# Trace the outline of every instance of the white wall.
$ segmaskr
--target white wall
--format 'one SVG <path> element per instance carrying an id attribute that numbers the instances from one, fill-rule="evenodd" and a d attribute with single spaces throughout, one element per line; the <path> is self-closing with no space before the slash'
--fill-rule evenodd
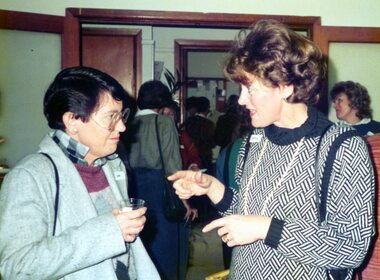
<path id="1" fill-rule="evenodd" d="M 366 87 L 371 98 L 371 107 L 373 110 L 373 119 L 380 121 L 380 78 L 380 69 L 379 65 L 380 57 L 380 44 L 344 43 L 332 43 L 329 47 L 329 68 L 328 72 L 329 78 L 329 92 L 336 82 L 351 80 L 359 83 Z M 337 121 L 335 111 L 330 103 L 329 116 L 330 120 Z"/>
<path id="2" fill-rule="evenodd" d="M 0 30 L 0 135 L 5 137 L 5 142 L 0 145 L 0 164 L 7 164 L 12 166 L 20 159 L 27 154 L 35 150 L 42 137 L 48 130 L 47 124 L 43 115 L 42 100 L 45 91 L 55 75 L 59 71 L 61 63 L 60 58 L 60 35 L 18 31 Z"/>
<path id="3" fill-rule="evenodd" d="M 224 77 L 223 72 L 223 62 L 225 61 L 227 54 L 226 52 L 189 52 L 188 57 L 188 77 L 203 77 L 222 78 Z"/>

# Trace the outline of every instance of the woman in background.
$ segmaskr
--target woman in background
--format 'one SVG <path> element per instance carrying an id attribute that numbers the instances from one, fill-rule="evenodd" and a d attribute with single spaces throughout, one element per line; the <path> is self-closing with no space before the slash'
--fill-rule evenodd
<path id="1" fill-rule="evenodd" d="M 170 106 L 173 97 L 167 86 L 160 81 L 153 80 L 145 82 L 140 88 L 137 101 L 138 111 L 127 132 L 127 141 L 126 146 L 133 175 L 133 187 L 130 194 L 144 199 L 148 208 L 146 225 L 140 236 L 159 272 L 163 279 L 175 280 L 184 278 L 185 262 L 180 259 L 182 255 L 181 248 L 189 246 L 182 237 L 183 231 L 183 222 L 169 222 L 164 215 L 162 203 L 164 178 L 182 168 L 177 129 L 173 120 L 169 117 L 162 114 L 164 108 Z M 163 160 L 165 167 L 165 174 L 164 174 L 159 151 L 157 136 L 159 137 Z M 192 210 L 184 200 L 187 211 L 184 220 L 192 214 Z"/>
<path id="2" fill-rule="evenodd" d="M 336 111 L 336 117 L 343 123 L 351 125 L 363 136 L 370 136 L 380 132 L 380 122 L 372 120 L 372 110 L 370 107 L 370 97 L 366 88 L 359 83 L 356 83 L 352 81 L 338 82 L 332 89 L 330 95 Z"/>

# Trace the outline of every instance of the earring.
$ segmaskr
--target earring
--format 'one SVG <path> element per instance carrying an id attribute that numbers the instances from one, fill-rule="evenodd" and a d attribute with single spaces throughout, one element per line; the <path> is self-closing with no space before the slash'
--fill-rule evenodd
<path id="1" fill-rule="evenodd" d="M 75 128 L 73 128 L 72 131 L 73 134 L 77 134 L 78 132 L 79 131 Z"/>

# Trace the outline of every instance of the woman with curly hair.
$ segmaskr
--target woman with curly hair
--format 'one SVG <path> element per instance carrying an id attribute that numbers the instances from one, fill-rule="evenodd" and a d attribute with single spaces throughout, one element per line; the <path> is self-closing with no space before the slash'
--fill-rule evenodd
<path id="1" fill-rule="evenodd" d="M 342 122 L 348 124 L 353 125 L 362 136 L 369 136 L 380 132 L 380 122 L 372 120 L 372 110 L 370 107 L 370 97 L 366 88 L 359 83 L 356 83 L 352 81 L 344 81 L 336 84 L 332 89 L 330 95 L 336 111 L 336 117 Z"/>
<path id="2" fill-rule="evenodd" d="M 226 186 L 210 175 L 194 171 L 179 171 L 169 177 L 180 198 L 186 199 L 194 195 L 207 195 L 223 216 L 204 226 L 203 233 L 217 228 L 217 233 L 228 246 L 233 248 L 229 279 L 249 280 L 254 279 L 351 279 L 355 268 L 362 263 L 368 251 L 374 231 L 374 217 L 373 208 L 375 186 L 373 169 L 365 141 L 349 126 L 334 125 L 314 107 L 322 88 L 326 70 L 326 64 L 321 50 L 311 41 L 280 23 L 266 20 L 257 22 L 241 34 L 230 54 L 225 67 L 225 73 L 228 78 L 240 84 L 241 88 L 239 103 L 248 109 L 254 130 L 244 141 L 238 157 L 235 175 L 239 188 L 235 190 Z M 319 180 L 326 166 L 331 166 L 330 180 Z M 338 138 L 341 143 L 333 143 Z"/>

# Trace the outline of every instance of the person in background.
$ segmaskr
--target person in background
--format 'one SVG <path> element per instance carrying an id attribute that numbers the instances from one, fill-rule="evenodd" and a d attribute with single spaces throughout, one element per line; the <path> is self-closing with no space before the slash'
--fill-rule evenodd
<path id="1" fill-rule="evenodd" d="M 332 158 L 327 161 L 327 155 L 334 140 L 347 131 L 356 132 L 351 126 L 334 125 L 314 107 L 324 83 L 326 64 L 322 51 L 312 42 L 279 22 L 271 20 L 260 20 L 240 33 L 223 70 L 228 78 L 240 84 L 241 88 L 239 103 L 248 109 L 254 129 L 250 138 L 245 138 L 237 161 L 236 178 L 240 189 L 235 191 L 208 174 L 191 171 L 180 171 L 169 177 L 180 198 L 186 199 L 192 196 L 207 195 L 224 216 L 211 222 L 203 228 L 204 233 L 216 229 L 218 234 L 233 250 L 229 279 L 249 280 L 256 279 L 326 279 L 338 273 L 347 280 L 352 278 L 353 272 L 365 259 L 375 232 L 374 215 L 375 185 L 373 168 L 365 141 L 357 135 L 346 138 L 335 150 Z M 320 201 L 319 189 L 321 185 L 318 179 L 327 163 L 332 166 L 330 179 L 327 185 L 326 215 L 322 215 L 318 206 Z"/>
<path id="2" fill-rule="evenodd" d="M 207 169 L 208 174 L 213 174 L 214 170 L 213 163 L 213 155 L 212 150 L 215 146 L 214 133 L 215 135 L 215 126 L 213 122 L 207 118 L 199 115 L 195 115 L 187 119 L 184 124 L 184 129 L 194 144 L 201 160 L 201 164 L 200 168 Z"/>
<path id="3" fill-rule="evenodd" d="M 179 127 L 180 119 L 180 109 L 178 103 L 174 101 L 171 101 L 167 106 L 163 108 L 162 113 L 162 114 L 171 118 L 174 122 L 177 128 Z"/>
<path id="4" fill-rule="evenodd" d="M 206 118 L 210 120 L 215 124 L 220 114 L 215 108 L 213 110 L 211 107 L 210 100 L 205 96 L 199 96 L 195 98 L 197 99 L 196 100 L 195 104 L 196 108 L 196 114 L 194 115 L 200 116 Z"/>
<path id="5" fill-rule="evenodd" d="M 246 133 L 250 126 L 249 121 L 249 116 L 248 111 L 237 103 L 239 97 L 236 95 L 231 95 L 228 99 L 226 112 L 218 118 L 216 125 L 215 132 L 215 143 L 220 146 L 220 151 L 225 148 L 228 144 L 232 143 Z"/>
<path id="6" fill-rule="evenodd" d="M 179 228 L 180 232 L 179 236 L 180 238 L 179 245 L 180 243 L 179 270 L 179 279 L 186 279 L 187 268 L 189 259 L 189 247 L 190 228 L 191 222 L 195 220 L 198 216 L 198 211 L 196 208 L 192 207 L 190 203 L 186 201 L 191 212 L 191 216 L 188 216 L 186 221 Z M 200 165 L 200 159 L 197 151 L 189 136 L 187 134 L 183 129 L 179 129 L 179 135 L 180 151 L 182 160 L 183 168 L 193 170 L 198 170 Z M 177 127 L 180 121 L 180 109 L 177 102 L 173 101 L 162 109 L 162 114 L 168 116 L 173 120 Z"/>
<path id="7" fill-rule="evenodd" d="M 198 150 L 193 141 L 183 126 L 182 127 L 179 132 L 181 157 L 183 162 L 183 167 L 184 169 L 193 170 L 198 170 L 202 167 L 202 163 Z"/>
<path id="8" fill-rule="evenodd" d="M 208 98 L 204 96 L 198 96 L 196 100 L 196 107 L 197 113 L 194 115 L 199 116 L 206 118 L 208 117 L 208 115 L 211 111 L 210 106 L 210 102 Z"/>
<path id="9" fill-rule="evenodd" d="M 198 98 L 194 96 L 186 98 L 185 102 L 186 118 L 193 116 L 197 113 L 198 108 L 197 107 L 197 100 Z"/>
<path id="10" fill-rule="evenodd" d="M 195 170 L 199 170 L 201 165 L 201 160 L 197 149 L 192 140 L 186 131 L 184 125 L 177 125 L 178 128 L 180 147 L 180 151 L 182 160 L 182 164 L 184 169 Z M 172 100 L 171 104 L 166 106 L 163 110 L 163 114 L 173 119 L 176 124 L 179 124 L 180 120 L 180 110 L 177 102 L 173 101 Z"/>
<path id="11" fill-rule="evenodd" d="M 115 152 L 121 132 L 126 129 L 125 124 L 130 110 L 126 92 L 118 82 L 110 76 L 96 69 L 85 67 L 74 67 L 62 70 L 55 78 L 46 92 L 44 99 L 44 113 L 50 128 L 54 130 L 46 135 L 40 144 L 37 152 L 22 159 L 5 178 L 0 193 L 0 274 L 5 279 L 160 279 L 157 272 L 138 236 L 144 226 L 146 207 L 122 213 L 119 209 L 119 202 L 127 197 L 127 179 L 124 165 Z M 54 167 L 58 170 L 59 187 L 56 185 Z M 42 152 L 51 157 L 51 162 Z M 55 208 L 55 198 L 59 202 Z"/>
<path id="12" fill-rule="evenodd" d="M 224 184 L 224 185 L 237 191 L 239 187 L 235 179 L 235 173 L 237 161 L 240 149 L 242 149 L 242 144 L 245 137 L 252 132 L 252 128 L 250 121 L 249 112 L 243 107 L 238 104 L 234 104 L 231 100 L 236 98 L 232 94 L 229 99 L 229 105 L 226 114 L 219 117 L 217 127 L 215 134 L 216 142 L 221 146 L 221 150 L 216 161 L 216 178 Z M 224 242 L 222 242 L 224 268 L 228 269 L 230 266 L 232 254 L 232 247 L 230 247 Z M 219 128 L 219 142 L 217 134 Z M 233 122 L 230 124 L 225 124 L 225 122 Z M 232 126 L 235 129 L 227 129 Z M 222 129 L 224 125 L 226 128 Z"/>
<path id="13" fill-rule="evenodd" d="M 133 185 L 131 189 L 131 195 L 144 199 L 148 208 L 146 225 L 140 236 L 159 272 L 163 279 L 178 280 L 180 272 L 185 270 L 182 266 L 187 265 L 180 260 L 181 249 L 189 244 L 179 244 L 184 240 L 181 236 L 183 223 L 169 222 L 163 214 L 163 186 L 165 177 L 182 168 L 177 129 L 173 120 L 169 117 L 161 114 L 164 108 L 169 106 L 172 102 L 172 95 L 166 85 L 156 79 L 142 84 L 139 90 L 137 101 L 138 111 L 128 130 L 125 144 L 133 176 Z M 159 151 L 157 136 L 159 136 L 162 155 L 166 173 L 164 174 Z M 194 213 L 188 204 L 184 201 L 187 211 L 184 221 Z"/>
<path id="14" fill-rule="evenodd" d="M 370 136 L 380 132 L 380 123 L 372 119 L 372 110 L 370 106 L 370 97 L 366 88 L 359 83 L 356 83 L 352 81 L 345 81 L 335 84 L 330 93 L 330 95 L 336 111 L 336 117 L 343 123 L 351 125 L 363 136 Z"/>

